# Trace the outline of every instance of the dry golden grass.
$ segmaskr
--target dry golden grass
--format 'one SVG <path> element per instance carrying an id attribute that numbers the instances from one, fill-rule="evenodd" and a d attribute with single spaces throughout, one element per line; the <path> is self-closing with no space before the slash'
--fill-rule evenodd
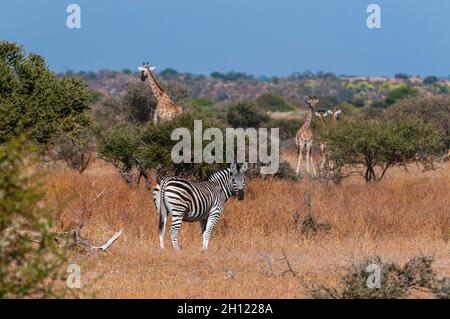
<path id="1" fill-rule="evenodd" d="M 249 182 L 245 201 L 240 202 L 232 198 L 228 203 L 210 242 L 210 249 L 205 253 L 201 252 L 200 225 L 184 223 L 181 229 L 182 252 L 177 253 L 172 250 L 168 234 L 166 238 L 166 251 L 159 250 L 156 215 L 150 192 L 141 187 L 131 190 L 110 165 L 98 160 L 82 175 L 62 167 L 53 172 L 49 181 L 47 200 L 62 207 L 61 227 L 70 228 L 77 220 L 77 214 L 85 203 L 92 211 L 83 233 L 100 243 L 120 228 L 125 233 L 108 252 L 86 255 L 71 252 L 70 262 L 81 265 L 83 283 L 99 297 L 130 298 L 289 298 L 309 297 L 302 286 L 302 280 L 318 282 L 329 285 L 336 285 L 340 273 L 350 264 L 376 255 L 402 264 L 411 258 L 421 254 L 432 255 L 435 259 L 435 269 L 439 276 L 449 276 L 450 260 L 450 168 L 448 164 L 437 171 L 419 174 L 414 170 L 408 174 L 400 170 L 393 170 L 384 182 L 368 186 L 359 179 L 348 179 L 340 186 L 310 181 L 292 183 L 276 180 L 254 180 Z M 332 225 L 331 233 L 304 239 L 294 228 L 293 215 L 296 211 L 304 216 L 306 212 L 305 192 L 311 193 L 314 216 L 318 221 L 329 221 Z M 285 253 L 296 275 L 285 271 L 289 268 L 282 255 Z M 104 190 L 104 194 L 91 204 L 96 195 Z M 295 160 L 292 155 L 287 155 L 288 160 Z"/>

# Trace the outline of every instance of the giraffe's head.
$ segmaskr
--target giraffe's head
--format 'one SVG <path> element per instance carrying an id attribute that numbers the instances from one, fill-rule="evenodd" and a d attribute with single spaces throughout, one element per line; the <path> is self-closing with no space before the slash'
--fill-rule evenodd
<path id="1" fill-rule="evenodd" d="M 305 100 L 305 101 L 308 105 L 309 108 L 313 110 L 317 105 L 319 101 L 319 99 L 315 96 L 308 96 Z"/>
<path id="2" fill-rule="evenodd" d="M 336 120 L 339 115 L 342 111 L 342 110 L 335 108 L 331 109 L 333 110 L 328 110 L 328 114 L 330 114 L 333 120 Z"/>
<path id="3" fill-rule="evenodd" d="M 147 63 L 143 63 L 142 65 L 138 67 L 138 69 L 141 73 L 141 81 L 145 81 L 150 75 L 150 72 L 156 68 L 154 66 L 150 66 L 148 62 Z"/>
<path id="4" fill-rule="evenodd" d="M 322 123 L 325 123 L 325 118 L 328 114 L 328 112 L 324 110 L 319 110 L 315 112 L 315 114 L 319 119 Z"/>
<path id="5" fill-rule="evenodd" d="M 230 165 L 231 176 L 232 182 L 232 190 L 234 194 L 233 195 L 237 197 L 238 200 L 243 200 L 244 198 L 245 186 L 245 173 L 248 167 L 247 163 L 244 163 L 239 166 L 235 163 L 234 163 Z"/>

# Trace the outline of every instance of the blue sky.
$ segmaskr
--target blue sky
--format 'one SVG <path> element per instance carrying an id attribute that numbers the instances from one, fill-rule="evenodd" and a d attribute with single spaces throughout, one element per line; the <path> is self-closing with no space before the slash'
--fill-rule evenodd
<path id="1" fill-rule="evenodd" d="M 113 1 L 109 0 L 13 0 L 0 0 L 0 39 L 19 42 L 28 51 L 36 52 L 44 56 L 52 69 L 59 72 L 67 69 L 86 70 L 134 68 L 143 61 L 148 61 L 160 70 L 169 67 L 182 71 L 206 74 L 216 71 L 224 72 L 232 70 L 261 75 L 285 75 L 295 72 L 324 70 L 340 74 L 363 75 L 392 75 L 398 72 L 411 74 L 448 76 L 450 72 L 450 0 L 368 0 L 310 0 L 166 0 L 162 1 L 144 0 Z M 375 30 L 366 27 L 366 8 L 371 2 L 381 5 L 382 28 Z M 67 29 L 66 24 L 66 8 L 71 2 L 81 6 L 81 29 Z"/>

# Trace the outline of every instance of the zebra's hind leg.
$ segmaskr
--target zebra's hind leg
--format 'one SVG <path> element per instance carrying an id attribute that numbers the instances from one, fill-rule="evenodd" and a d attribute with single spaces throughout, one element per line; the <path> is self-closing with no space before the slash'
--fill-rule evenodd
<path id="1" fill-rule="evenodd" d="M 203 250 L 207 250 L 208 248 L 209 241 L 216 224 L 217 224 L 220 213 L 220 210 L 214 210 L 209 216 L 206 222 L 206 227 L 204 232 L 203 233 Z"/>
<path id="2" fill-rule="evenodd" d="M 172 222 L 170 230 L 170 234 L 173 247 L 177 250 L 180 250 L 180 247 L 178 243 L 178 238 L 181 225 L 182 221 L 183 221 L 183 217 L 181 216 L 172 215 Z"/>

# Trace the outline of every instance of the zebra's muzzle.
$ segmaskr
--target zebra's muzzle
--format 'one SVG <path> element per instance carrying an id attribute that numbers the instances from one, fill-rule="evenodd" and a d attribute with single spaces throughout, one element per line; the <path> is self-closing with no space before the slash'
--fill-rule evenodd
<path id="1" fill-rule="evenodd" d="M 238 190 L 237 193 L 237 199 L 239 200 L 243 200 L 244 198 L 244 191 L 242 190 Z"/>

